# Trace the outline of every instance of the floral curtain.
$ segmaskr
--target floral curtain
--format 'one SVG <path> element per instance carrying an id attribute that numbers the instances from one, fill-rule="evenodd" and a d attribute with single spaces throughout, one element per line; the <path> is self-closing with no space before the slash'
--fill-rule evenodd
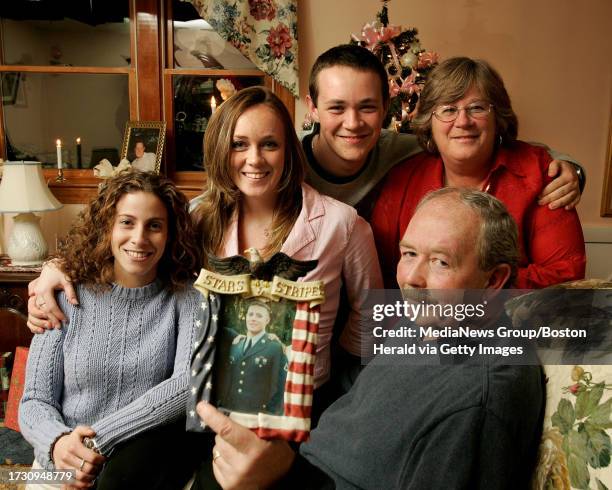
<path id="1" fill-rule="evenodd" d="M 261 70 L 289 89 L 298 98 L 298 53 L 297 30 L 297 0 L 185 0 L 192 3 L 202 18 L 206 20 L 218 34 L 237 48 Z"/>

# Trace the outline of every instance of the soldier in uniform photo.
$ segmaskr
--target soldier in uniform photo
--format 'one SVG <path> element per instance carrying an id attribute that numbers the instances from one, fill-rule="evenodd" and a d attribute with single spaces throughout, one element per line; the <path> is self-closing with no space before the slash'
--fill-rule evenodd
<path id="1" fill-rule="evenodd" d="M 217 391 L 218 406 L 233 411 L 252 413 L 262 412 L 279 415 L 283 415 L 283 399 L 287 368 L 287 358 L 284 352 L 284 347 L 276 335 L 267 332 L 266 328 L 271 322 L 272 315 L 269 305 L 259 300 L 249 302 L 245 317 L 246 335 L 240 334 L 230 328 L 224 328 L 220 351 L 220 364 Z"/>

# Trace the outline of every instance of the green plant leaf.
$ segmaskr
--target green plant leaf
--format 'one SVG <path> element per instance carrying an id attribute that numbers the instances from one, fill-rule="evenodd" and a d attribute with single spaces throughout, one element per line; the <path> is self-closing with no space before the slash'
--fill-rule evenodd
<path id="1" fill-rule="evenodd" d="M 603 468 L 609 466 L 611 460 L 610 455 L 612 447 L 610 436 L 602 429 L 592 426 L 587 422 L 585 425 L 585 431 L 587 435 L 587 446 L 589 455 L 588 460 L 591 467 L 596 468 Z"/>
<path id="2" fill-rule="evenodd" d="M 588 438 L 584 425 L 580 423 L 580 431 L 570 430 L 564 440 L 563 448 L 566 452 L 568 463 L 568 468 L 571 482 L 573 487 L 580 489 L 588 489 L 590 478 L 587 462 L 589 457 Z"/>
<path id="3" fill-rule="evenodd" d="M 568 461 L 568 468 L 572 487 L 579 489 L 588 489 L 589 486 L 590 476 L 586 462 L 574 454 L 570 454 Z"/>
<path id="4" fill-rule="evenodd" d="M 574 409 L 571 403 L 566 399 L 562 398 L 559 402 L 557 410 L 553 415 L 551 419 L 552 425 L 559 428 L 559 429 L 562 434 L 566 434 L 572 429 L 575 418 L 575 414 Z"/>
<path id="5" fill-rule="evenodd" d="M 591 424 L 599 426 L 603 428 L 608 428 L 612 426 L 612 421 L 611 423 L 610 417 L 612 409 L 612 398 L 607 400 L 607 401 L 593 409 L 588 419 Z"/>
<path id="6" fill-rule="evenodd" d="M 266 44 L 259 47 L 255 51 L 258 57 L 265 60 L 271 57 L 271 50 L 270 45 Z"/>
<path id="7" fill-rule="evenodd" d="M 602 397 L 604 390 L 605 383 L 603 382 L 595 385 L 590 392 L 588 399 L 588 404 L 586 408 L 585 416 L 590 416 L 597 407 Z"/>
<path id="8" fill-rule="evenodd" d="M 575 409 L 577 419 L 581 419 L 587 415 L 587 407 L 589 406 L 590 398 L 590 392 L 586 390 L 581 390 L 578 394 L 576 398 L 576 402 Z"/>
<path id="9" fill-rule="evenodd" d="M 588 435 L 584 429 L 579 432 L 574 430 L 570 431 L 568 435 L 569 437 L 569 446 L 570 456 L 571 454 L 575 455 L 585 462 L 589 459 L 588 439 Z"/>
<path id="10" fill-rule="evenodd" d="M 597 478 L 596 477 L 597 489 L 598 490 L 609 490 L 607 486 Z"/>

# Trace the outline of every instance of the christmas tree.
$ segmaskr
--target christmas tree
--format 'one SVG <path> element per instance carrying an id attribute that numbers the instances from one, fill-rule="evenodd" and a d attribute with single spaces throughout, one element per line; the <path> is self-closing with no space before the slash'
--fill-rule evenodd
<path id="1" fill-rule="evenodd" d="M 438 54 L 421 48 L 416 27 L 403 30 L 401 26 L 389 24 L 387 4 L 389 0 L 383 0 L 383 7 L 377 15 L 377 21 L 364 24 L 360 36 L 352 35 L 351 43 L 358 44 L 372 51 L 382 62 L 388 75 L 390 99 L 390 105 L 384 125 L 393 130 L 407 133 L 411 132 L 410 123 L 416 113 L 416 109 L 420 94 L 429 73 L 438 64 Z"/>

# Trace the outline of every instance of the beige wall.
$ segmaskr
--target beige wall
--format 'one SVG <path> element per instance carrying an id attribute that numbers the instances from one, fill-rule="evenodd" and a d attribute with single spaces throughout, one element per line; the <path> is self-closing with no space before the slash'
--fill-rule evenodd
<path id="1" fill-rule="evenodd" d="M 583 164 L 588 174 L 588 186 L 578 209 L 584 227 L 612 228 L 612 218 L 599 217 L 607 146 L 606 142 L 612 106 L 612 0 L 433 0 L 394 0 L 389 2 L 389 22 L 407 27 L 418 27 L 422 48 L 436 51 L 443 57 L 462 55 L 484 58 L 492 63 L 502 74 L 520 121 L 519 136 L 523 139 L 541 141 L 556 149 L 570 154 Z M 348 41 L 351 33 L 359 33 L 363 23 L 372 21 L 382 4 L 379 0 L 299 0 L 300 84 L 301 101 L 297 104 L 296 123 L 300 125 L 306 110 L 303 100 L 307 91 L 308 73 L 317 55 L 334 45 Z"/>

